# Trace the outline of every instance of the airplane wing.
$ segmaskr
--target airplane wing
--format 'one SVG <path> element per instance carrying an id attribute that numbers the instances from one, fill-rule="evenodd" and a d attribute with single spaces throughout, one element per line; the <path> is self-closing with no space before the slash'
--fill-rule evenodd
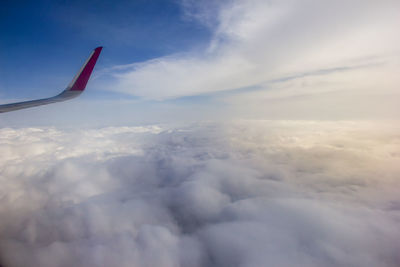
<path id="1" fill-rule="evenodd" d="M 84 90 L 92 72 L 98 58 L 103 47 L 97 47 L 91 54 L 85 63 L 66 89 L 59 94 L 53 97 L 35 100 L 13 103 L 6 104 L 0 105 L 0 113 L 33 107 L 43 105 L 64 101 L 74 98 L 80 95 Z"/>

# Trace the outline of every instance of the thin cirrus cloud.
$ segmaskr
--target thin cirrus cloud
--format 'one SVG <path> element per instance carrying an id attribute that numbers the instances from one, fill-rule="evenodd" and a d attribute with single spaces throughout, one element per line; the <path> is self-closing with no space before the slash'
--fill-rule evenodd
<path id="1" fill-rule="evenodd" d="M 3 152 L 0 157 L 1 204 L 0 211 L 0 265 L 8 266 L 267 266 L 399 266 L 400 232 L 398 225 L 400 202 L 398 191 L 399 156 L 398 127 L 390 124 L 362 122 L 267 121 L 239 121 L 222 125 L 212 124 L 199 124 L 181 127 L 151 126 L 64 130 L 53 128 L 1 128 L 0 147 Z"/>
<path id="2" fill-rule="evenodd" d="M 397 1 L 338 1 L 326 3 L 311 1 L 271 1 L 247 0 L 245 1 L 226 1 L 219 5 L 207 6 L 208 2 L 183 1 L 186 17 L 195 20 L 209 28 L 213 36 L 207 49 L 188 51 L 129 65 L 115 66 L 105 71 L 108 81 L 101 87 L 150 99 L 165 99 L 213 93 L 251 87 L 269 89 L 260 96 L 269 97 L 270 90 L 273 95 L 288 96 L 339 90 L 364 90 L 368 92 L 393 93 L 399 81 L 396 74 L 399 69 L 398 58 L 399 39 L 397 32 L 399 25 L 396 11 L 400 8 Z M 278 81 L 294 77 L 300 84 L 304 83 L 305 78 L 318 77 L 323 74 L 327 83 L 307 87 L 295 86 L 288 90 L 283 90 Z M 365 78 L 358 78 L 361 69 Z M 358 77 L 354 80 L 350 80 L 353 75 Z M 338 76 L 338 69 L 343 69 Z M 215 14 L 215 18 L 208 15 Z M 111 80 L 113 86 L 109 87 Z"/>

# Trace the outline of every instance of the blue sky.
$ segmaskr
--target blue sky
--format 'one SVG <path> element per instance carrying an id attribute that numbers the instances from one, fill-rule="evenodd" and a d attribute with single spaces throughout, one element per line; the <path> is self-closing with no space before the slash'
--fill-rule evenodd
<path id="1" fill-rule="evenodd" d="M 400 7 L 398 1 L 340 1 L 321 3 L 309 0 L 295 1 L 232 0 L 222 1 L 200 0 L 138 1 L 8 1 L 2 5 L 0 20 L 2 37 L 0 41 L 0 98 L 2 103 L 51 96 L 64 89 L 94 47 L 102 45 L 104 49 L 85 93 L 78 99 L 70 102 L 2 115 L 0 125 L 26 125 L 85 124 L 91 123 L 104 125 L 228 119 L 398 119 L 400 110 L 396 100 L 399 96 L 400 46 L 398 11 Z"/>
<path id="2" fill-rule="evenodd" d="M 7 1 L 2 5 L 0 23 L 2 37 L 0 42 L 1 92 L 2 98 L 18 98 L 31 97 L 51 93 L 56 88 L 62 89 L 66 84 L 66 80 L 72 79 L 74 74 L 93 48 L 100 45 L 106 47 L 96 68 L 101 69 L 109 66 L 143 61 L 169 54 L 184 51 L 195 46 L 204 45 L 210 37 L 210 30 L 193 20 L 185 18 L 181 6 L 175 1 L 161 1 Z"/>

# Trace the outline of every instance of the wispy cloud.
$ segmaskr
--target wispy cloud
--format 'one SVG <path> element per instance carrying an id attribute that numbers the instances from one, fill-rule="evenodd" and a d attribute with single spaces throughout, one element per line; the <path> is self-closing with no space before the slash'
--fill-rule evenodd
<path id="1" fill-rule="evenodd" d="M 391 74 L 399 70 L 398 60 L 400 39 L 397 32 L 400 25 L 397 17 L 398 1 L 341 1 L 318 3 L 314 1 L 268 1 L 249 0 L 245 1 L 225 1 L 218 5 L 207 6 L 207 0 L 196 3 L 189 1 L 182 1 L 189 17 L 196 19 L 211 29 L 214 34 L 207 50 L 201 51 L 197 50 L 168 56 L 132 65 L 118 66 L 108 74 L 113 78 L 113 90 L 153 99 L 164 99 L 215 92 L 253 86 L 265 87 L 265 82 L 295 76 L 301 73 L 307 73 L 329 69 L 343 69 L 343 75 L 333 75 L 327 78 L 332 85 L 343 77 L 354 75 L 352 67 L 371 63 L 371 58 L 375 58 L 378 62 L 386 62 L 386 68 L 377 68 L 365 74 L 364 80 L 348 81 L 346 87 L 358 90 L 371 83 L 378 83 L 389 79 L 396 83 L 400 80 Z M 382 86 L 374 90 L 394 92 L 395 88 L 392 86 Z M 298 90 L 303 94 L 303 89 L 294 87 L 291 94 L 296 95 Z M 319 88 L 324 91 L 323 86 Z M 342 90 L 343 86 L 337 89 Z"/>

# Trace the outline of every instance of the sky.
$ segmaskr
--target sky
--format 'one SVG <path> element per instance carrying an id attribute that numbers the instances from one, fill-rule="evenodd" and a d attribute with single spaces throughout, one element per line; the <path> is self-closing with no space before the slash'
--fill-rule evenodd
<path id="1" fill-rule="evenodd" d="M 105 46 L 87 90 L 82 98 L 73 102 L 2 115 L 1 125 L 52 125 L 59 124 L 82 125 L 89 121 L 99 126 L 199 120 L 243 118 L 252 119 L 398 119 L 399 109 L 397 104 L 400 60 L 398 27 L 399 1 L 339 1 L 324 3 L 306 0 L 300 1 L 277 1 L 243 0 L 210 1 L 174 0 L 170 1 L 23 1 L 7 1 L 3 4 L 0 24 L 2 35 L 0 43 L 0 98 L 2 103 L 51 96 L 64 89 L 94 47 Z M 65 112 L 71 114 L 71 118 L 62 118 Z M 30 115 L 30 121 L 25 120 L 27 111 Z"/>
<path id="2" fill-rule="evenodd" d="M 0 267 L 41 266 L 45 267 L 84 266 L 212 266 L 252 267 L 257 266 L 371 266 L 400 267 L 400 152 L 400 75 L 399 1 L 339 0 L 333 1 L 289 0 L 213 0 L 21 1 L 2 1 L 0 12 L 0 104 L 52 96 L 64 89 L 96 46 L 104 47 L 85 92 L 78 98 L 65 102 L 0 114 Z"/>

